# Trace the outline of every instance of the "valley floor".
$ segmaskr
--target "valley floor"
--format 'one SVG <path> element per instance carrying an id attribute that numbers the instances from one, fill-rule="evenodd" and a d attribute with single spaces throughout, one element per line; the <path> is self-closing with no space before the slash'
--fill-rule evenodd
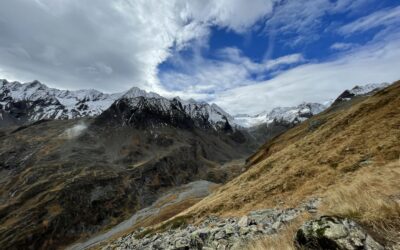
<path id="1" fill-rule="evenodd" d="M 65 249 L 70 250 L 80 250 L 89 248 L 101 243 L 101 242 L 116 238 L 122 234 L 131 231 L 136 228 L 150 224 L 150 225 L 159 221 L 165 220 L 197 202 L 211 193 L 219 185 L 208 181 L 195 181 L 169 191 L 150 206 L 138 211 L 131 217 L 115 226 L 103 233 L 92 237 L 82 242 L 76 243 Z"/>

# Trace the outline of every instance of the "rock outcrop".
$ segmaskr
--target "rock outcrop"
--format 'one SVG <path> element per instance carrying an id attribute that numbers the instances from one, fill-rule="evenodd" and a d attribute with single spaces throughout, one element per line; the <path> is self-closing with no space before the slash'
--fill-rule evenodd
<path id="1" fill-rule="evenodd" d="M 296 234 L 295 239 L 296 246 L 300 249 L 307 250 L 323 249 L 330 250 L 382 250 L 385 248 L 377 242 L 361 227 L 353 221 L 346 218 L 342 218 L 330 216 L 323 216 L 318 219 L 306 222 L 298 231 Z"/>
<path id="2" fill-rule="evenodd" d="M 314 213 L 320 201 L 317 197 L 308 201 L 296 208 L 282 209 L 276 209 L 276 208 L 254 211 L 240 218 L 221 218 L 214 216 L 208 216 L 200 225 L 187 225 L 184 219 L 178 217 L 164 225 L 166 231 L 160 232 L 152 232 L 151 229 L 141 229 L 131 234 L 122 237 L 103 248 L 104 250 L 115 249 L 181 249 L 242 249 L 245 244 L 250 241 L 266 235 L 271 235 L 277 233 L 282 226 L 297 218 L 301 214 L 305 212 Z"/>

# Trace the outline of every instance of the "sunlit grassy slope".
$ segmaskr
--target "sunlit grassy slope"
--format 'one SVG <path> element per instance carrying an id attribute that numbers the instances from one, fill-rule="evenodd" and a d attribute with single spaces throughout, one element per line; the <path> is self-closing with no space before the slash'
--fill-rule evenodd
<path id="1" fill-rule="evenodd" d="M 387 88 L 378 92 L 370 97 L 358 98 L 346 103 L 340 103 L 294 128 L 262 146 L 257 152 L 248 159 L 248 170 L 241 175 L 220 188 L 214 193 L 186 211 L 184 215 L 199 219 L 210 214 L 216 214 L 224 216 L 233 215 L 241 215 L 259 208 L 282 206 L 294 206 L 310 196 L 330 197 L 327 204 L 340 195 L 340 189 L 356 182 L 374 186 L 377 192 L 385 193 L 385 197 L 397 197 L 400 193 L 400 184 L 395 182 L 393 187 L 387 190 L 368 178 L 376 176 L 380 176 L 382 180 L 391 178 L 400 168 L 400 82 L 396 82 Z M 327 206 L 327 212 L 350 213 L 352 208 L 339 208 L 335 211 Z M 357 210 L 355 214 L 360 213 L 362 220 L 369 221 L 368 214 Z M 359 186 L 353 192 L 363 192 L 363 188 Z M 331 194 L 336 191 L 336 196 Z M 347 199 L 345 194 L 342 199 Z"/>

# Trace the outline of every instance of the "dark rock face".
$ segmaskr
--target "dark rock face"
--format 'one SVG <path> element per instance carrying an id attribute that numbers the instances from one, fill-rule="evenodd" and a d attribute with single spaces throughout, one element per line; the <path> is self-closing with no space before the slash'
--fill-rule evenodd
<path id="1" fill-rule="evenodd" d="M 14 119 L 19 121 L 20 124 L 24 124 L 30 120 L 36 121 L 41 119 L 39 115 L 37 120 L 34 118 L 40 114 L 46 109 L 51 106 L 54 106 L 54 112 L 51 116 L 45 118 L 51 119 L 55 119 L 57 112 L 61 112 L 64 110 L 64 106 L 55 99 L 38 99 L 40 100 L 30 101 L 26 100 L 20 101 L 10 102 L 2 108 L 4 112 L 8 113 L 8 115 Z"/>
<path id="2" fill-rule="evenodd" d="M 161 98 L 153 98 L 138 97 L 130 99 L 121 99 L 113 103 L 110 108 L 103 112 L 96 120 L 96 124 L 102 124 L 106 123 L 118 125 L 129 126 L 137 128 L 148 128 L 152 126 L 162 126 L 168 125 L 181 128 L 194 128 L 195 124 L 193 120 L 184 112 L 179 102 L 177 101 L 171 101 Z"/>
<path id="3" fill-rule="evenodd" d="M 334 104 L 347 100 L 349 100 L 355 96 L 356 95 L 348 90 L 346 90 L 341 94 L 340 94 L 334 102 Z"/>
<path id="4" fill-rule="evenodd" d="M 320 250 L 357 250 L 361 249 L 368 250 L 382 250 L 385 248 L 377 242 L 357 224 L 355 222 L 348 219 L 328 216 L 323 216 L 318 219 L 306 222 L 297 232 L 295 238 L 295 243 L 298 249 Z"/>

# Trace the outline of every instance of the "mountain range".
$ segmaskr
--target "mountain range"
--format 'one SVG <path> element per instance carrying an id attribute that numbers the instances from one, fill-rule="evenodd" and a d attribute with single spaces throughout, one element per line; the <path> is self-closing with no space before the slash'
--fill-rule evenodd
<path id="1" fill-rule="evenodd" d="M 296 107 L 280 107 L 256 116 L 232 116 L 216 105 L 192 100 L 183 100 L 179 98 L 167 98 L 135 88 L 119 94 L 106 94 L 93 90 L 66 91 L 49 88 L 37 81 L 24 84 L 2 80 L 0 90 L 0 199 L 0 245 L 4 249 L 51 249 L 64 248 L 77 240 L 89 238 L 95 234 L 118 225 L 133 214 L 140 213 L 152 206 L 158 214 L 147 214 L 141 225 L 151 225 L 167 220 L 188 208 L 209 193 L 193 190 L 196 195 L 179 201 L 178 195 L 184 185 L 228 185 L 245 174 L 249 180 L 260 177 L 258 173 L 252 176 L 250 171 L 264 156 L 280 150 L 268 145 L 278 143 L 279 139 L 301 127 L 306 134 L 319 129 L 331 115 L 338 116 L 335 112 L 346 109 L 359 102 L 379 94 L 387 84 L 363 86 L 344 91 L 330 106 L 314 103 L 303 103 Z M 230 209 L 236 205 L 216 199 L 216 203 L 195 211 L 196 216 L 201 217 L 226 206 Z M 262 143 L 266 143 L 256 153 L 249 157 Z M 162 209 L 167 204 L 174 204 L 167 210 Z"/>
<path id="2" fill-rule="evenodd" d="M 147 92 L 136 87 L 134 87 L 123 93 L 107 94 L 92 89 L 88 90 L 79 90 L 73 91 L 50 88 L 36 80 L 28 83 L 12 82 L 5 80 L 0 80 L 0 108 L 3 120 L 2 124 L 22 124 L 26 122 L 32 122 L 44 119 L 72 119 L 84 117 L 94 117 L 99 115 L 117 101 L 134 99 L 140 97 L 150 101 L 160 109 L 169 109 L 173 103 L 180 107 L 181 111 L 193 119 L 207 121 L 215 127 L 229 123 L 231 126 L 252 127 L 262 124 L 269 124 L 276 122 L 295 124 L 299 123 L 325 110 L 333 101 L 328 101 L 323 104 L 315 103 L 303 103 L 297 106 L 291 107 L 275 107 L 270 112 L 265 111 L 256 115 L 241 114 L 232 116 L 226 112 L 216 104 L 209 104 L 205 102 L 199 102 L 192 99 L 184 100 L 178 97 L 170 99 L 161 96 L 153 92 Z M 370 84 L 362 86 L 357 86 L 350 90 L 346 90 L 340 95 L 336 101 L 341 100 L 345 100 L 355 96 L 362 95 L 387 86 L 387 82 L 382 84 Z M 140 101 L 134 103 L 131 101 L 130 105 L 140 105 Z"/>
<path id="3" fill-rule="evenodd" d="M 174 102 L 186 115 L 197 120 L 203 119 L 214 126 L 219 126 L 227 121 L 231 121 L 234 119 L 214 103 L 210 105 L 204 102 L 197 102 L 193 100 L 184 101 L 179 98 L 171 99 L 164 98 L 155 93 L 145 91 L 138 88 L 134 87 L 124 93 L 109 94 L 105 94 L 95 90 L 82 90 L 72 91 L 49 88 L 45 85 L 37 81 L 22 84 L 18 82 L 9 82 L 5 80 L 0 80 L 1 85 L 0 90 L 0 109 L 2 110 L 3 116 L 7 116 L 8 123 L 13 124 L 21 124 L 25 122 L 32 122 L 44 119 L 72 119 L 84 117 L 94 117 L 99 115 L 111 106 L 114 102 L 124 100 L 132 100 L 138 97 L 142 97 L 160 109 L 169 109 Z M 134 104 L 142 104 L 140 101 Z"/>

